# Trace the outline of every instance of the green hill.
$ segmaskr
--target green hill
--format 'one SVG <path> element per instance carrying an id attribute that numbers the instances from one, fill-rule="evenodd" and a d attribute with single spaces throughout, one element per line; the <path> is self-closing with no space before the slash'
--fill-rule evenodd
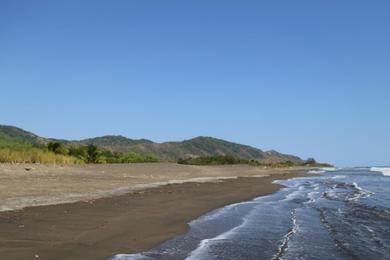
<path id="1" fill-rule="evenodd" d="M 197 137 L 192 139 L 180 142 L 152 143 L 146 143 L 134 145 L 131 149 L 138 153 L 149 153 L 157 155 L 160 159 L 170 161 L 175 161 L 180 158 L 212 156 L 228 155 L 243 159 L 251 160 L 255 160 L 266 163 L 276 163 L 284 161 L 291 161 L 297 163 L 304 161 L 298 157 L 274 152 L 271 153 L 262 151 L 261 149 L 256 148 L 246 145 L 239 144 L 211 137 Z"/>
<path id="2" fill-rule="evenodd" d="M 63 143 L 67 146 L 79 146 L 92 144 L 110 151 L 114 153 L 134 153 L 145 156 L 149 155 L 153 155 L 157 157 L 162 161 L 176 161 L 181 158 L 220 156 L 229 155 L 240 159 L 253 160 L 268 164 L 285 162 L 289 161 L 297 164 L 304 162 L 301 158 L 291 155 L 283 154 L 276 151 L 263 151 L 257 148 L 227 141 L 211 137 L 198 137 L 188 140 L 172 142 L 156 143 L 146 139 L 132 139 L 118 135 L 111 135 L 74 141 L 50 139 L 41 137 L 35 134 L 13 126 L 8 126 L 0 125 L 0 145 L 11 147 L 22 146 L 39 146 L 46 145 L 51 141 L 57 141 Z"/>
<path id="3" fill-rule="evenodd" d="M 86 139 L 79 141 L 73 141 L 74 143 L 85 144 L 91 144 L 118 152 L 126 152 L 130 151 L 132 147 L 141 144 L 152 144 L 153 142 L 149 140 L 143 139 L 130 139 L 123 136 L 117 135 L 108 135 L 100 137 Z"/>
<path id="4" fill-rule="evenodd" d="M 12 144 L 10 143 L 19 144 L 27 144 L 31 145 L 32 144 L 37 145 L 46 143 L 46 139 L 38 136 L 30 132 L 24 130 L 20 128 L 12 126 L 0 125 L 0 145 L 3 144 L 7 143 Z"/>
<path id="5" fill-rule="evenodd" d="M 8 162 L 9 163 L 80 163 L 81 161 L 73 157 L 64 155 L 56 154 L 46 149 L 47 140 L 36 135 L 19 128 L 10 126 L 4 126 L 0 125 L 0 163 Z"/>

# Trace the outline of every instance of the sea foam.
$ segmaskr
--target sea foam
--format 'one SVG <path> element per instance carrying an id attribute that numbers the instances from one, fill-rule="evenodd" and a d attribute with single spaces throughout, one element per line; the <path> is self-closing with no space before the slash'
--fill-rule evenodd
<path id="1" fill-rule="evenodd" d="M 314 174 L 320 174 L 331 171 L 334 171 L 339 170 L 337 168 L 333 167 L 321 167 L 323 168 L 319 168 L 312 170 L 310 170 L 309 173 Z"/>
<path id="2" fill-rule="evenodd" d="M 380 172 L 385 176 L 390 176 L 390 167 L 372 167 L 371 166 L 370 171 Z"/>
<path id="3" fill-rule="evenodd" d="M 316 169 L 318 170 L 311 170 L 307 173 L 312 174 L 321 174 L 327 172 L 324 170 Z"/>

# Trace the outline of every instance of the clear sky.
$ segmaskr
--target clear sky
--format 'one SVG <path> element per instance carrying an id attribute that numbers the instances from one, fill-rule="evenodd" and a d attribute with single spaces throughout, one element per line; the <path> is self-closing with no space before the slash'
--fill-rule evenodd
<path id="1" fill-rule="evenodd" d="M 306 158 L 310 156 L 344 166 L 381 164 L 390 165 L 390 1 L 329 1 L 325 0 L 289 1 L 203 0 L 185 1 L 96 1 L 37 1 L 1 0 L 0 8 L 0 124 L 15 125 L 46 137 L 77 139 L 108 134 L 119 134 L 134 138 L 147 138 L 155 141 L 182 140 L 201 135 L 212 136 L 246 144 L 265 149 L 274 149 Z"/>

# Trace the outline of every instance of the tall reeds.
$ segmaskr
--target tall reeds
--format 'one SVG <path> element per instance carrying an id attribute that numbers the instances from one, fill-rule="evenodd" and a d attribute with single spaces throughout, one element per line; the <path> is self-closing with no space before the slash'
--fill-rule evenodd
<path id="1" fill-rule="evenodd" d="M 84 163 L 75 157 L 57 154 L 46 150 L 33 147 L 26 148 L 0 148 L 0 163 L 46 163 L 63 164 L 67 164 Z"/>

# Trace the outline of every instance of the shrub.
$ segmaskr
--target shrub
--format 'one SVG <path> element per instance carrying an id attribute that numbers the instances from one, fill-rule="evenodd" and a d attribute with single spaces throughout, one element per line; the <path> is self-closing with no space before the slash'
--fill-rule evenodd
<path id="1" fill-rule="evenodd" d="M 53 152 L 57 154 L 67 155 L 68 154 L 68 150 L 67 149 L 62 143 L 58 142 L 49 142 L 47 148 L 48 146 L 48 150 Z"/>

